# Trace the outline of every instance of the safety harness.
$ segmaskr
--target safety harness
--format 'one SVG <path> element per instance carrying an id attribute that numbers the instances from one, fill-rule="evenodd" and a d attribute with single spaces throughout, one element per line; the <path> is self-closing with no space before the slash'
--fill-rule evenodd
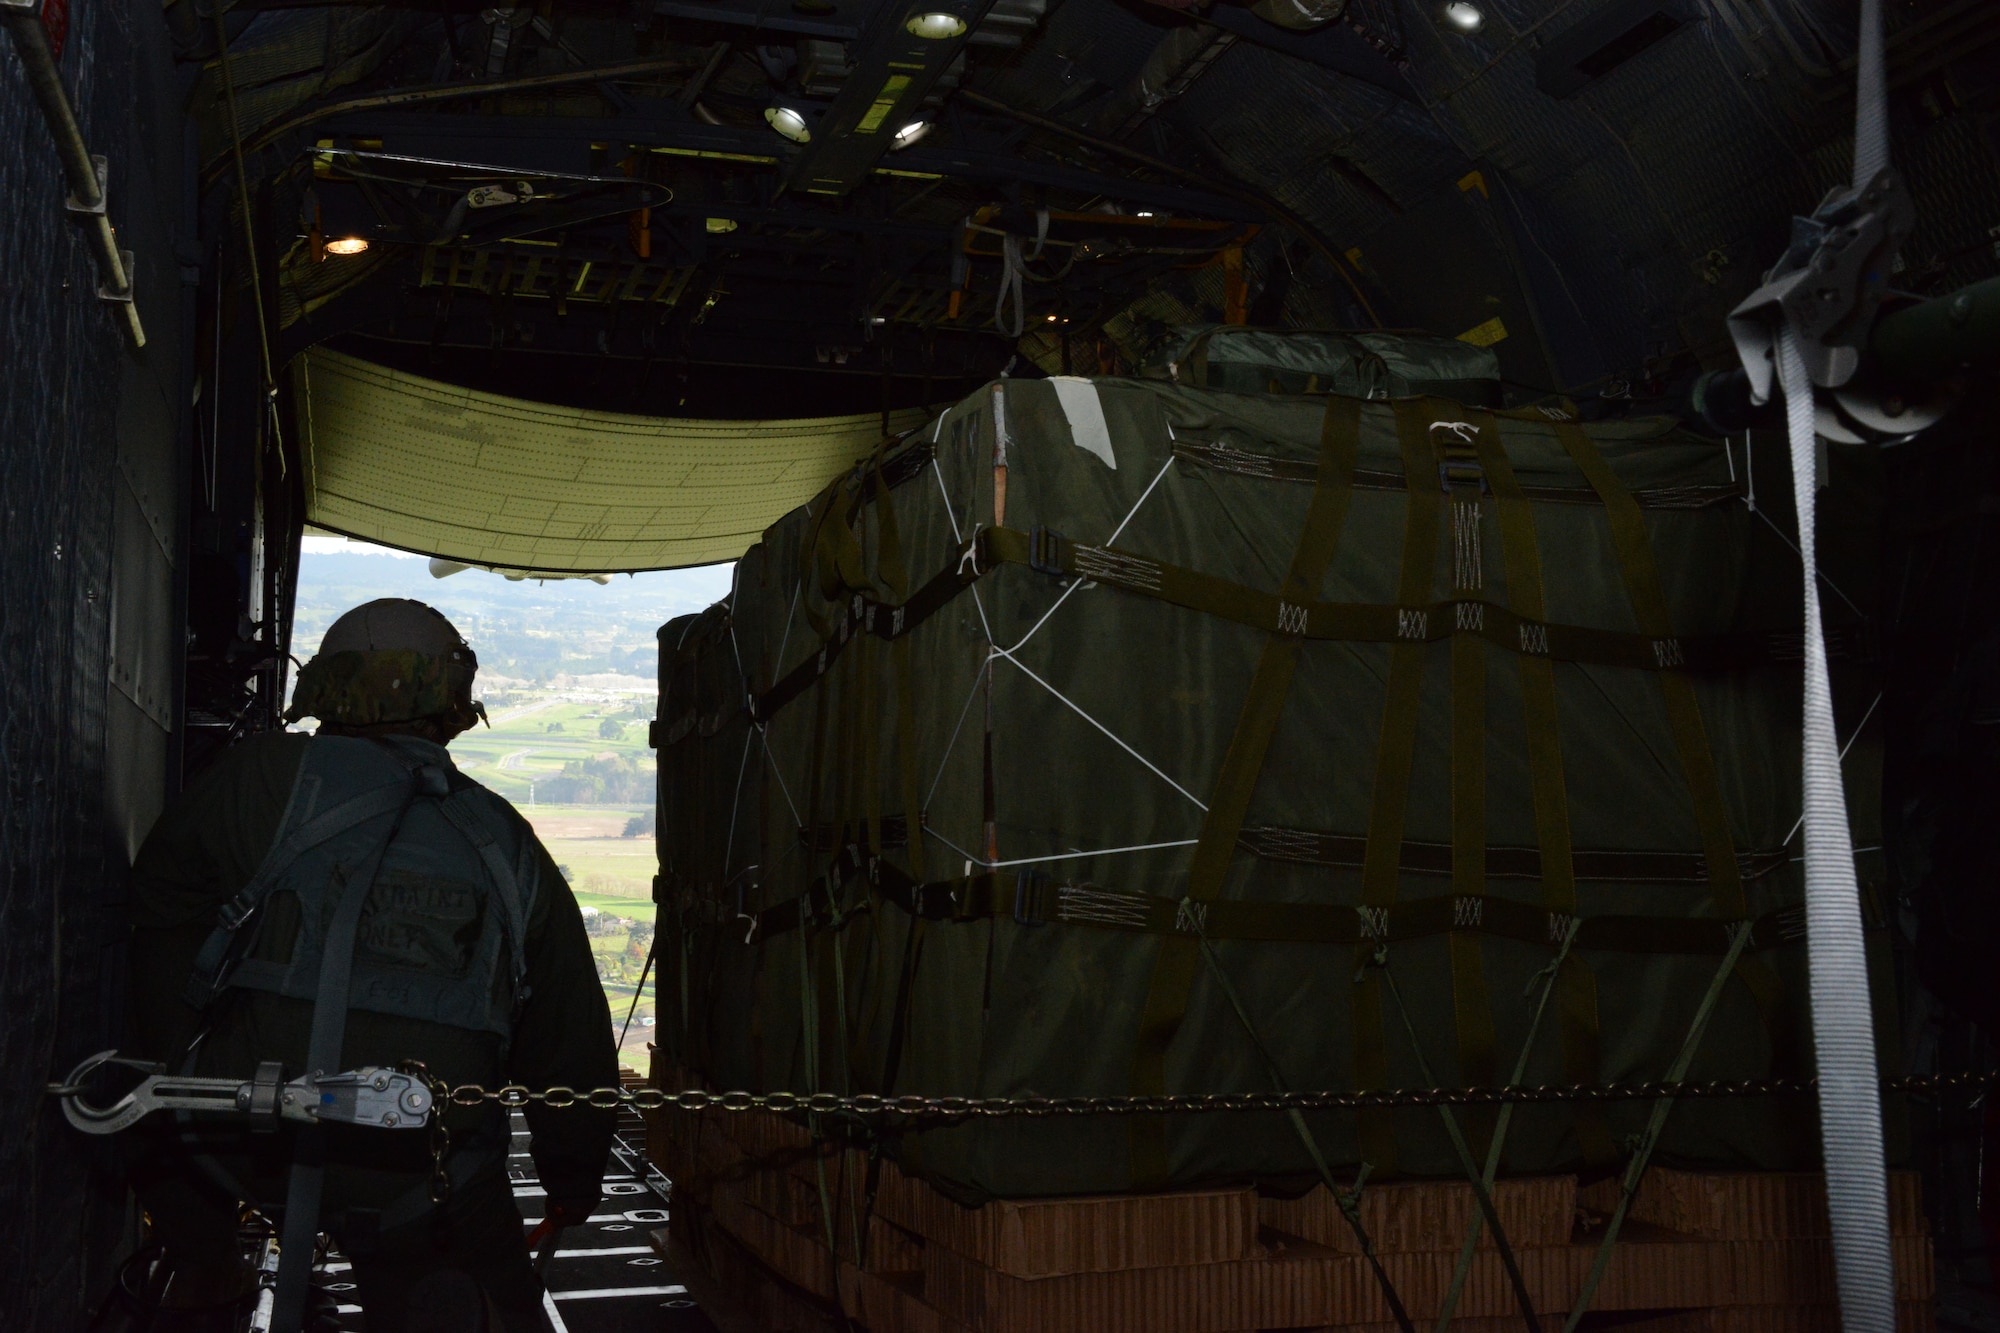
<path id="1" fill-rule="evenodd" d="M 498 1034 L 505 1042 L 526 995 L 524 939 L 533 868 L 514 865 L 500 849 L 507 832 L 491 796 L 444 765 L 425 761 L 393 743 L 322 736 L 306 747 L 278 833 L 257 872 L 219 912 L 219 921 L 198 954 L 184 997 L 205 1015 L 228 990 L 264 991 L 312 1002 L 308 1079 L 325 1081 L 339 1069 L 347 1017 L 351 1008 Z M 357 938 L 365 916 L 394 916 L 399 882 L 439 867 L 428 863 L 423 848 L 397 844 L 412 817 L 433 813 L 473 848 L 489 882 L 455 885 L 480 930 L 457 976 L 386 965 L 379 949 L 357 966 Z M 273 1329 L 294 1330 L 303 1323 L 315 1240 L 318 1234 L 328 1146 L 325 1126 L 315 1120 L 297 1129 L 286 1197 L 275 1298 Z M 255 957 L 260 925 L 273 894 L 285 890 L 298 895 L 301 925 L 285 964 Z M 438 1201 L 432 1187 L 420 1185 L 384 1209 L 379 1225 L 389 1227 L 419 1216 Z M 481 1165 L 461 1152 L 449 1179 L 458 1182 Z M 436 847 L 430 861 L 463 863 L 463 849 Z M 450 892 L 433 876 L 428 893 Z M 383 880 L 385 862 L 398 883 Z"/>

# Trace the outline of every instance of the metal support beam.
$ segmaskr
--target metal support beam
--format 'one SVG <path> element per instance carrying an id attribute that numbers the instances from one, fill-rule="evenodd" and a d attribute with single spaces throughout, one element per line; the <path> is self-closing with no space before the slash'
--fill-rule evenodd
<path id="1" fill-rule="evenodd" d="M 972 32 L 985 17 L 995 0 L 925 0 L 921 3 L 883 1 L 877 5 L 861 37 L 849 50 L 852 73 L 787 173 L 788 187 L 810 194 L 845 196 L 865 181 L 891 147 L 898 130 L 920 118 L 922 102 L 960 54 Z"/>
<path id="2" fill-rule="evenodd" d="M 644 103 L 633 116 L 613 118 L 479 116 L 437 116 L 397 110 L 355 112 L 328 120 L 318 131 L 322 136 L 380 138 L 386 151 L 481 162 L 528 174 L 547 169 L 552 154 L 587 155 L 590 143 L 609 143 L 756 165 L 777 163 L 785 144 L 772 132 L 643 114 Z M 1232 221 L 1259 221 L 1265 213 L 1237 199 L 1199 189 L 1113 176 L 988 149 L 923 144 L 896 153 L 893 169 L 900 173 L 941 176 L 993 184 L 1020 182 L 1114 198 L 1162 212 Z M 822 221 L 816 210 L 801 209 L 801 220 Z M 717 204 L 717 215 L 729 215 L 729 208 Z"/>
<path id="3" fill-rule="evenodd" d="M 91 154 L 78 126 L 42 16 L 42 0 L 0 0 L 0 21 L 7 28 L 28 75 L 28 81 L 51 134 L 69 189 L 66 210 L 92 233 L 92 249 L 100 277 L 98 299 L 120 305 L 134 347 L 143 347 L 147 341 L 134 297 L 133 256 L 120 248 L 109 218 L 105 188 L 108 169 L 105 158 Z"/>
<path id="4" fill-rule="evenodd" d="M 1896 310 L 1883 316 L 1872 331 L 1869 346 L 1882 374 L 1894 380 L 1922 381 L 1948 379 L 1978 365 L 2000 361 L 2000 278 L 1990 278 L 1948 295 Z"/>

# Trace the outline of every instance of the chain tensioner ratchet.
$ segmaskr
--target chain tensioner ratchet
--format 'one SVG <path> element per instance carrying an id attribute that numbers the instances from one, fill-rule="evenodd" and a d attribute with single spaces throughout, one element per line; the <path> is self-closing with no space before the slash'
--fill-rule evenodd
<path id="1" fill-rule="evenodd" d="M 221 1114 L 250 1119 L 253 1129 L 274 1131 L 283 1120 L 303 1124 L 344 1124 L 386 1129 L 418 1129 L 428 1124 L 436 1101 L 433 1090 L 423 1073 L 369 1066 L 330 1074 L 314 1073 L 286 1081 L 278 1062 L 261 1063 L 252 1079 L 170 1076 L 160 1064 L 120 1057 L 116 1051 L 103 1051 L 82 1061 L 61 1085 L 52 1085 L 47 1091 L 60 1099 L 66 1120 L 82 1132 L 102 1135 L 120 1132 L 157 1110 Z M 87 1081 L 100 1069 L 115 1064 L 144 1074 L 140 1084 L 113 1103 L 103 1106 L 85 1100 Z"/>

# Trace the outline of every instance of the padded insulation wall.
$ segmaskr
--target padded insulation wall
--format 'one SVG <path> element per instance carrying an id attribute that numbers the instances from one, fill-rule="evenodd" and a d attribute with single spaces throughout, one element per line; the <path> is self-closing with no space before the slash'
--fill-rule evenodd
<path id="1" fill-rule="evenodd" d="M 735 559 L 769 526 L 879 444 L 885 422 L 876 414 L 775 421 L 710 421 L 640 417 L 527 402 L 448 385 L 320 348 L 301 356 L 293 372 L 306 430 L 308 522 L 350 536 L 490 567 L 569 573 L 669 568 Z M 887 424 L 895 432 L 915 427 L 919 412 L 890 413 Z"/>
<path id="2" fill-rule="evenodd" d="M 0 1004 L 0 1124 L 0 1325 L 58 1333 L 83 1328 L 134 1231 L 112 1140 L 88 1140 L 69 1128 L 42 1088 L 84 1056 L 119 1042 L 124 871 L 167 793 L 175 721 L 182 436 L 190 394 L 183 353 L 186 146 L 160 6 L 93 0 L 72 7 L 62 70 L 91 150 L 108 158 L 110 210 L 122 243 L 137 255 L 137 298 L 150 340 L 143 353 L 128 350 L 121 317 L 92 297 L 97 281 L 84 235 L 65 217 L 60 166 L 10 40 L 0 48 L 0 197 L 9 201 L 0 240 L 0 534 L 7 577 L 0 582 Z"/>

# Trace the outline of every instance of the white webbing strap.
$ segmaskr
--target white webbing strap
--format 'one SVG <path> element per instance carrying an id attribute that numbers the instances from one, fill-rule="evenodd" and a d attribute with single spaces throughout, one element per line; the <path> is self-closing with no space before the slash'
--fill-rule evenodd
<path id="1" fill-rule="evenodd" d="M 1803 572 L 1805 669 L 1802 761 L 1805 887 L 1811 1006 L 1828 1200 L 1843 1326 L 1852 1333 L 1892 1333 L 1896 1323 L 1877 1065 L 1866 953 L 1832 704 L 1816 574 L 1815 540 L 1816 446 L 1812 384 L 1795 333 L 1787 324 L 1778 330 L 1777 370 L 1786 403 Z"/>
<path id="2" fill-rule="evenodd" d="M 1775 358 L 1778 383 L 1785 397 L 1803 576 L 1805 620 L 1802 798 L 1810 993 L 1828 1202 L 1843 1328 L 1857 1333 L 1893 1333 L 1896 1323 L 1879 1084 L 1866 950 L 1825 650 L 1816 564 L 1815 506 L 1817 473 L 1814 389 L 1797 331 L 1787 319 L 1776 330 Z M 1860 0 L 1853 183 L 1861 190 L 1889 165 L 1881 0 Z"/>
<path id="3" fill-rule="evenodd" d="M 1856 189 L 1864 189 L 1890 162 L 1886 101 L 1884 42 L 1882 27 L 1881 0 L 1861 0 L 1858 35 L 1855 142 L 1852 183 Z"/>

